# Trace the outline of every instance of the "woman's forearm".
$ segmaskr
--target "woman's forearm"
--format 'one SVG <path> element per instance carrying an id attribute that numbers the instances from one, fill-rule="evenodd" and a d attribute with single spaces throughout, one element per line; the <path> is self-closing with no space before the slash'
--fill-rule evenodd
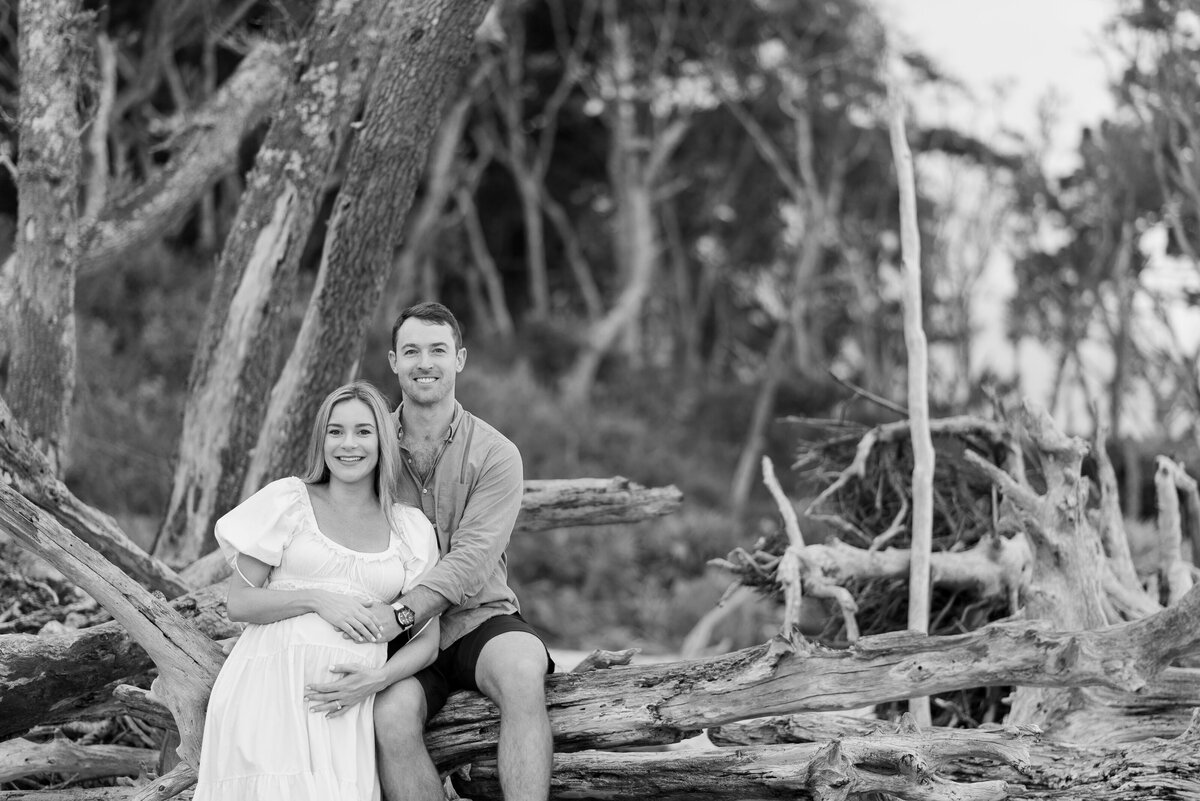
<path id="1" fill-rule="evenodd" d="M 417 635 L 397 651 L 380 669 L 381 690 L 400 680 L 413 675 L 432 664 L 437 658 L 440 635 L 439 618 L 435 617 L 431 619 Z"/>
<path id="2" fill-rule="evenodd" d="M 314 592 L 306 590 L 278 590 L 246 586 L 242 583 L 237 583 L 236 577 L 229 591 L 226 610 L 229 619 L 236 622 L 266 624 L 316 611 Z"/>

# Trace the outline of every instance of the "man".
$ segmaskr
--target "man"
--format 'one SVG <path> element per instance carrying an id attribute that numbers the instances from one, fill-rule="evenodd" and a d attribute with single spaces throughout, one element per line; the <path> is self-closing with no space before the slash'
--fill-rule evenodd
<path id="1" fill-rule="evenodd" d="M 481 691 L 498 706 L 500 714 L 498 761 L 503 796 L 510 801 L 543 801 L 548 797 L 553 745 L 544 696 L 544 676 L 554 668 L 542 639 L 519 615 L 517 599 L 507 584 L 506 549 L 520 507 L 523 484 L 522 462 L 517 447 L 492 427 L 464 410 L 455 398 L 455 381 L 467 358 L 455 316 L 441 303 L 422 303 L 405 309 L 394 324 L 389 362 L 403 393 L 398 415 L 402 470 L 398 498 L 423 510 L 437 530 L 441 561 L 391 607 L 375 606 L 388 640 L 440 614 L 441 651 L 434 665 L 378 694 L 374 707 L 379 773 L 384 795 L 391 801 L 442 799 L 442 786 L 423 742 L 424 723 L 441 708 L 450 692 L 462 688 Z"/>

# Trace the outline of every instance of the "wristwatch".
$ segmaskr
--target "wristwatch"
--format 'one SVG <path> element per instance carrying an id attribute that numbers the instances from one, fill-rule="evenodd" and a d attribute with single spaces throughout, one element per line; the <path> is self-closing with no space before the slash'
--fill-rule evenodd
<path id="1" fill-rule="evenodd" d="M 400 627 L 402 633 L 412 628 L 415 623 L 415 614 L 413 610 L 403 604 L 393 604 L 394 613 L 396 621 Z"/>

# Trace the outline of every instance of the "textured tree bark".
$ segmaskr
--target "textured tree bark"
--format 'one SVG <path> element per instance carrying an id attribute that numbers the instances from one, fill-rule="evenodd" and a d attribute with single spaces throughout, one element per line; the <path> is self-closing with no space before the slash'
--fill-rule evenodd
<path id="1" fill-rule="evenodd" d="M 188 623 L 172 608 L 135 583 L 44 512 L 7 487 L 0 485 L 0 526 L 58 569 L 99 601 L 151 656 L 158 670 L 153 691 L 171 711 L 180 733 L 179 755 L 188 765 L 197 766 L 208 695 L 224 657 L 219 646 Z"/>
<path id="2" fill-rule="evenodd" d="M 1099 801 L 1141 801 L 1148 798 L 1191 799 L 1200 794 L 1200 744 L 1193 729 L 1174 739 L 1140 744 L 1117 750 L 1056 743 L 1024 729 L 898 731 L 894 724 L 858 720 L 860 727 L 845 725 L 842 733 L 819 736 L 808 745 L 765 745 L 656 753 L 614 753 L 558 754 L 555 758 L 552 797 L 598 797 L 616 799 L 716 799 L 751 798 L 837 799 L 874 789 L 905 799 L 936 800 L 1022 797 L 1037 799 L 1095 799 Z M 0 801 L 113 801 L 132 798 L 136 791 L 129 788 L 80 789 L 0 792 Z M 459 791 L 480 801 L 500 798 L 494 761 L 475 762 L 456 783 Z M 187 790 L 177 798 L 191 798 Z"/>
<path id="3" fill-rule="evenodd" d="M 243 486 L 243 493 L 261 483 L 261 478 L 301 470 L 306 434 L 324 393 L 357 375 L 368 326 L 374 317 L 401 232 L 448 99 L 457 89 L 472 49 L 473 35 L 484 15 L 490 0 L 423 0 L 414 3 L 385 3 L 379 15 L 380 31 L 389 46 L 384 49 L 370 88 L 363 120 L 351 148 L 348 171 L 329 223 L 319 275 L 296 342 L 273 389 L 256 445 L 252 484 Z"/>
<path id="4" fill-rule="evenodd" d="M 87 37 L 80 0 L 49 0 L 22 4 L 18 44 L 20 71 L 17 232 L 12 265 L 0 272 L 0 280 L 11 279 L 11 286 L 3 294 L 9 307 L 0 309 L 4 336 L 0 338 L 0 351 L 11 347 L 6 397 L 39 450 L 45 453 L 56 475 L 63 472 L 69 437 L 70 412 L 74 395 L 76 360 L 74 301 L 78 240 L 79 195 L 82 168 L 79 105 L 82 58 L 74 43 Z"/>
<path id="5" fill-rule="evenodd" d="M 976 781 L 982 778 L 999 779 L 1022 787 L 1019 797 L 1124 799 L 1147 798 L 1192 798 L 1200 796 L 1200 759 L 1197 747 L 1200 742 L 1194 712 L 1183 716 L 1184 722 L 1175 736 L 1145 741 L 1144 737 L 1118 745 L 1077 745 L 1041 737 L 1034 728 L 1009 726 L 987 730 L 986 735 L 1013 741 L 1011 746 L 1025 750 L 1022 759 L 958 760 L 938 766 L 941 774 L 958 781 Z M 896 723 L 837 715 L 808 714 L 783 717 L 726 726 L 710 731 L 710 738 L 722 746 L 758 746 L 775 743 L 823 743 L 829 740 L 897 731 Z M 912 739 L 949 737 L 964 730 L 929 729 L 909 734 Z M 985 732 L 966 730 L 977 735 Z"/>
<path id="6" fill-rule="evenodd" d="M 147 554 L 124 533 L 112 518 L 79 500 L 55 477 L 53 467 L 42 453 L 27 438 L 1 397 L 0 400 L 0 473 L 12 488 L 55 517 L 61 524 L 98 551 L 129 576 L 151 590 L 159 591 L 171 599 L 187 592 L 189 587 L 169 566 Z"/>
<path id="7" fill-rule="evenodd" d="M 171 499 L 153 554 L 174 564 L 188 564 L 211 548 L 214 520 L 241 500 L 248 453 L 255 443 L 280 354 L 284 313 L 292 300 L 296 272 L 325 189 L 327 176 L 347 136 L 385 40 L 378 26 L 379 16 L 391 5 L 380 0 L 323 0 L 310 27 L 304 60 L 294 66 L 296 76 L 283 104 L 284 112 L 274 120 L 260 149 L 229 238 L 222 253 L 204 327 L 193 363 Z"/>
<path id="8" fill-rule="evenodd" d="M 1030 568 L 1032 553 L 1026 536 L 1018 535 L 1010 538 L 983 539 L 969 549 L 958 551 L 940 551 L 931 553 L 930 568 L 932 585 L 972 591 L 982 598 L 1008 596 L 1015 597 L 1022 585 L 1024 573 Z M 849 545 L 839 540 L 832 540 L 805 546 L 799 553 L 802 573 L 807 583 L 825 583 L 846 586 L 856 581 L 883 578 L 907 578 L 910 574 L 911 550 L 895 548 L 869 550 Z M 740 566 L 728 560 L 711 560 L 710 563 L 733 569 Z"/>
<path id="9" fill-rule="evenodd" d="M 1200 701 L 1200 671 L 1161 667 L 1200 644 L 1200 633 L 1192 623 L 1200 609 L 1199 587 L 1174 606 L 1145 619 L 1093 631 L 1053 632 L 1040 623 L 1008 622 L 950 638 L 901 633 L 863 637 L 849 650 L 835 651 L 782 640 L 724 656 L 686 662 L 553 675 L 546 684 L 557 751 L 561 754 L 592 748 L 608 749 L 677 742 L 707 728 L 753 717 L 808 711 L 851 709 L 906 697 L 987 685 L 1104 686 L 1121 693 L 1142 712 L 1160 702 L 1175 708 Z M 477 694 L 460 693 L 432 720 L 426 737 L 436 760 L 444 769 L 489 759 L 494 755 L 498 725 L 495 707 Z M 1177 780 L 1176 769 L 1165 759 L 1154 774 L 1136 778 L 1142 788 Z M 694 766 L 692 779 L 703 790 L 709 774 Z M 842 770 L 856 782 L 843 761 L 834 760 L 821 769 Z M 1153 744 L 1147 744 L 1145 765 L 1154 758 Z M 1109 766 L 1116 773 L 1126 770 L 1123 765 Z M 718 759 L 714 772 L 726 769 Z"/>
<path id="10" fill-rule="evenodd" d="M 1189 707 L 1200 705 L 1200 670 L 1158 667 L 1197 645 L 1188 619 L 1200 605 L 1200 590 L 1187 598 L 1187 607 L 1095 632 L 1053 632 L 1039 624 L 999 623 L 969 634 L 946 638 L 900 633 L 863 637 L 849 650 L 793 650 L 784 640 L 726 655 L 674 663 L 555 675 L 547 683 L 557 752 L 671 744 L 717 726 L 717 741 L 741 742 L 733 722 L 775 714 L 854 709 L 907 697 L 987 685 L 1092 686 L 1107 696 L 1106 713 L 1092 718 L 1092 725 L 1107 728 L 1105 744 L 1113 747 L 1153 738 L 1175 737 L 1189 727 Z M 431 722 L 426 736 L 433 755 L 443 769 L 492 757 L 499 723 L 494 705 L 475 693 L 457 693 Z M 867 730 L 848 726 L 880 726 L 858 718 L 793 715 L 785 723 L 764 723 L 782 741 L 823 740 Z M 142 717 L 165 714 L 163 707 L 142 691 L 123 689 L 118 694 Z M 605 661 L 619 664 L 623 653 Z"/>
<path id="11" fill-rule="evenodd" d="M 405 221 L 403 239 L 385 287 L 383 300 L 375 317 L 375 325 L 382 329 L 389 328 L 401 310 L 417 300 L 421 294 L 416 281 L 430 257 L 438 236 L 444 229 L 446 207 L 460 180 L 464 164 L 458 153 L 476 100 L 474 93 L 483 76 L 482 66 L 471 78 L 445 113 L 432 145 L 423 192 Z"/>
<path id="12" fill-rule="evenodd" d="M 81 745 L 61 737 L 46 743 L 36 743 L 20 738 L 0 743 L 0 782 L 10 782 L 16 779 L 39 775 L 58 774 L 78 779 L 118 776 L 135 776 L 150 772 L 157 762 L 158 752 L 154 749 L 104 744 Z"/>
<path id="13" fill-rule="evenodd" d="M 1018 685 L 1045 687 L 1104 686 L 1126 698 L 1132 716 L 1135 705 L 1181 707 L 1200 697 L 1200 671 L 1163 667 L 1200 642 L 1200 633 L 1191 622 L 1200 606 L 1199 587 L 1176 606 L 1141 620 L 1091 631 L 1053 632 L 1040 622 L 1001 623 L 951 638 L 901 632 L 863 637 L 850 649 L 837 651 L 780 640 L 727 655 L 692 661 L 551 676 L 546 689 L 557 752 L 594 748 L 607 749 L 676 742 L 709 727 L 743 719 L 790 712 L 848 710 L 899 699 L 972 687 Z M 494 705 L 478 695 L 459 694 L 428 724 L 427 741 L 438 764 L 445 768 L 493 756 L 498 728 Z"/>
<path id="14" fill-rule="evenodd" d="M 647 488 L 622 477 L 614 478 L 527 480 L 516 528 L 525 531 L 539 531 L 556 528 L 631 523 L 671 514 L 678 510 L 682 502 L 682 493 L 674 486 Z"/>
<path id="15" fill-rule="evenodd" d="M 982 760 L 1002 765 L 1023 764 L 1027 759 L 1027 748 L 1015 736 L 994 732 L 952 730 L 922 737 L 914 733 L 874 733 L 865 737 L 846 737 L 829 743 L 650 753 L 612 753 L 562 754 L 556 755 L 550 795 L 560 798 L 602 798 L 614 801 L 633 801 L 651 797 L 657 799 L 821 799 L 846 799 L 869 793 L 887 793 L 889 797 L 927 801 L 999 801 L 1018 788 L 1003 780 L 959 782 L 940 776 L 944 765 L 959 761 Z M 472 764 L 468 778 L 456 787 L 465 797 L 480 799 L 502 799 L 495 762 Z"/>
<path id="16" fill-rule="evenodd" d="M 1084 441 L 1064 435 L 1045 411 L 1025 403 L 1013 411 L 1038 458 L 1046 487 L 1042 495 L 971 454 L 967 457 L 990 474 L 1004 494 L 1007 512 L 1023 523 L 1034 550 L 1033 568 L 1025 597 L 1026 614 L 1032 619 L 1042 619 L 1075 629 L 1093 629 L 1107 623 L 1103 578 L 1111 573 L 1102 552 L 1100 538 L 1085 515 L 1087 486 L 1081 475 L 1081 462 L 1089 447 Z M 1070 717 L 1096 701 L 1085 691 L 1019 687 L 1014 693 L 1009 722 L 1037 724 L 1050 733 L 1069 724 Z"/>
<path id="17" fill-rule="evenodd" d="M 83 273 L 115 267 L 123 256 L 136 248 L 162 238 L 163 232 L 177 227 L 210 188 L 236 168 L 238 149 L 244 139 L 276 110 L 287 86 L 294 50 L 276 42 L 258 42 L 210 101 L 190 115 L 186 128 L 173 139 L 173 153 L 167 166 L 139 188 L 109 204 L 83 236 L 78 268 Z"/>
<path id="18" fill-rule="evenodd" d="M 114 684 L 145 675 L 153 666 L 153 660 L 119 621 L 111 622 L 64 634 L 45 636 L 14 634 L 0 636 L 0 738 L 22 734 L 38 724 L 60 722 L 81 716 L 92 706 L 106 701 L 113 692 Z M 237 635 L 242 627 L 229 621 L 224 612 L 225 586 L 208 587 L 173 601 L 171 607 L 209 639 L 221 639 Z M 0 530 L 11 533 L 4 510 L 0 510 Z"/>

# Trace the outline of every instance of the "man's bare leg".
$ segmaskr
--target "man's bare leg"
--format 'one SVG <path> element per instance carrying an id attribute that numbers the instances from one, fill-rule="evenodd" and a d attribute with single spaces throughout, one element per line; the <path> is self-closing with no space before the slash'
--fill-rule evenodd
<path id="1" fill-rule="evenodd" d="M 374 723 L 376 735 L 377 769 L 384 798 L 388 801 L 442 801 L 444 793 L 438 773 L 425 747 L 424 734 L 426 715 L 426 703 L 423 688 L 415 678 L 407 678 L 394 684 L 376 696 L 374 704 Z"/>
<path id="2" fill-rule="evenodd" d="M 481 690 L 498 706 L 500 713 L 498 764 L 502 792 L 506 801 L 544 801 L 548 798 L 553 754 L 553 746 L 545 699 L 544 682 L 548 665 L 545 647 L 538 638 L 525 632 L 511 631 L 492 638 L 483 646 L 476 667 L 476 680 Z"/>

